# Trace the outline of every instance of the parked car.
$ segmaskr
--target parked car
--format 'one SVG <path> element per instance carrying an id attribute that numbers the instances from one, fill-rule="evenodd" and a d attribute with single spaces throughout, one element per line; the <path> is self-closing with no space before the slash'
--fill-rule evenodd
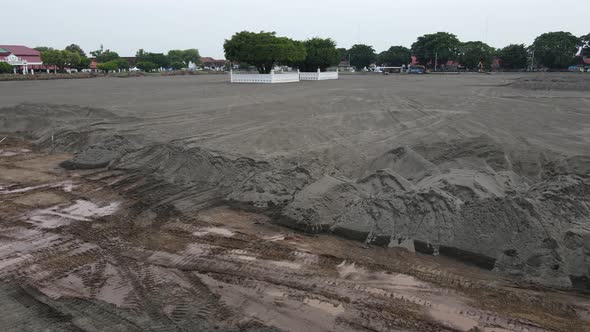
<path id="1" fill-rule="evenodd" d="M 408 70 L 407 72 L 410 74 L 424 74 L 425 72 L 425 67 L 420 65 L 411 65 Z"/>

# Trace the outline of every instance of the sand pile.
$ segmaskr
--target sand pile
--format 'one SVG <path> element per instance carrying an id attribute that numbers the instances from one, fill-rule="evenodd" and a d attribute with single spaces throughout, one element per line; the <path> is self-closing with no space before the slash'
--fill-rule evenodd
<path id="1" fill-rule="evenodd" d="M 520 173 L 521 166 L 513 168 L 508 165 L 520 163 L 506 156 L 506 164 L 501 168 L 497 162 L 497 154 L 488 155 L 489 159 L 471 157 L 471 161 L 457 159 L 429 162 L 416 158 L 417 152 L 407 148 L 387 153 L 376 163 L 387 167 L 355 182 L 329 178 L 320 179 L 297 194 L 293 202 L 283 210 L 286 215 L 302 223 L 372 242 L 394 246 L 413 238 L 415 248 L 423 252 L 446 254 L 535 282 L 566 287 L 588 275 L 590 240 L 589 208 L 590 204 L 590 179 L 584 174 L 587 163 L 578 159 L 565 161 L 558 168 L 549 162 L 541 165 L 541 172 L 531 178 L 527 176 L 530 170 Z M 396 166 L 407 164 L 410 159 L 415 166 L 403 168 L 417 170 L 403 176 L 396 171 Z M 470 165 L 472 169 L 456 168 L 461 164 Z M 440 153 L 449 157 L 453 155 Z"/>
<path id="2" fill-rule="evenodd" d="M 540 73 L 533 76 L 529 76 L 521 77 L 511 84 L 512 87 L 521 89 L 544 90 L 571 90 L 586 91 L 590 89 L 590 81 L 587 73 L 572 73 L 568 75 L 562 75 L 557 77 L 548 75 L 547 73 Z"/>
<path id="3" fill-rule="evenodd" d="M 182 213 L 190 213 L 223 201 L 266 211 L 280 222 L 310 231 L 328 231 L 378 245 L 401 246 L 427 253 L 448 255 L 528 281 L 562 287 L 587 287 L 590 270 L 590 156 L 560 156 L 550 151 L 521 151 L 502 144 L 487 136 L 471 137 L 435 143 L 395 147 L 369 162 L 359 171 L 360 177 L 352 180 L 337 174 L 325 175 L 320 168 L 306 168 L 278 160 L 259 160 L 212 151 L 180 140 L 164 143 L 154 143 L 138 137 L 130 137 L 96 124 L 102 121 L 127 121 L 107 111 L 90 110 L 81 116 L 72 116 L 72 107 L 26 106 L 0 110 L 2 117 L 0 131 L 17 131 L 38 138 L 39 147 L 77 152 L 76 158 L 61 165 L 70 168 L 87 168 L 108 167 L 109 172 L 119 172 L 120 176 L 111 186 L 151 207 L 172 206 Z M 48 127 L 60 128 L 50 134 Z M 34 111 L 27 113 L 21 111 L 29 107 Z"/>

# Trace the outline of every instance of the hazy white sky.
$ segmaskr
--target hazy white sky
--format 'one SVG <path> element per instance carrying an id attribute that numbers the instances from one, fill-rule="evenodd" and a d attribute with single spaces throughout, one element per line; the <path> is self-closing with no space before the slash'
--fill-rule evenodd
<path id="1" fill-rule="evenodd" d="M 201 1 L 197 0 L 110 0 L 91 1 L 69 0 L 29 0 L 27 1 L 2 1 L 3 31 L 0 35 L 0 44 L 16 44 L 62 48 L 71 43 L 77 43 L 87 52 L 99 48 L 100 44 L 125 56 L 132 56 L 140 47 L 152 52 L 166 52 L 171 49 L 198 48 L 202 56 L 223 57 L 222 43 L 236 31 L 275 31 L 280 35 L 296 39 L 304 39 L 316 36 L 333 38 L 342 47 L 349 47 L 357 42 L 371 45 L 379 52 L 393 45 L 411 46 L 418 36 L 428 33 L 443 31 L 454 33 L 463 41 L 482 40 L 495 47 L 502 47 L 511 43 L 530 43 L 541 33 L 552 31 L 569 31 L 577 36 L 590 33 L 587 0 L 447 0 L 396 1 L 392 0 L 350 1 L 346 0 L 248 0 Z"/>

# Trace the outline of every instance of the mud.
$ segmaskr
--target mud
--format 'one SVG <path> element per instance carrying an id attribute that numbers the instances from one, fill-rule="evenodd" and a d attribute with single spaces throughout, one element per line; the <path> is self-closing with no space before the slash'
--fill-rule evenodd
<path id="1" fill-rule="evenodd" d="M 86 171 L 64 171 L 52 155 L 34 152 L 0 160 L 0 170 L 25 170 L 51 175 L 53 180 L 73 183 L 71 191 L 37 182 L 35 189 L 3 194 L 0 215 L 0 307 L 3 313 L 0 327 L 3 331 L 42 330 L 131 330 L 310 331 L 476 331 L 586 331 L 590 317 L 590 300 L 574 293 L 516 288 L 512 281 L 500 278 L 495 273 L 467 266 L 445 258 L 413 253 L 397 248 L 372 247 L 329 235 L 311 235 L 276 225 L 270 217 L 225 206 L 206 208 L 192 215 L 179 213 L 172 205 L 147 207 L 137 200 L 121 196 L 108 185 L 114 179 Z M 33 222 L 31 215 L 44 214 L 50 222 Z M 36 210 L 30 205 L 37 200 L 43 205 Z M 51 205 L 56 196 L 61 198 L 57 205 Z M 30 184 L 32 179 L 21 179 Z"/>
<path id="2" fill-rule="evenodd" d="M 143 257 L 141 264 L 193 272 L 189 279 L 197 278 L 223 310 L 244 309 L 223 328 L 242 328 L 243 321 L 286 330 L 297 330 L 293 322 L 305 322 L 306 330 L 387 329 L 433 331 L 452 329 L 563 330 L 583 324 L 585 304 L 576 310 L 577 300 L 548 300 L 549 316 L 544 307 L 531 318 L 530 304 L 539 300 L 532 290 L 521 291 L 508 287 L 536 285 L 583 290 L 590 275 L 590 233 L 589 207 L 590 133 L 586 79 L 572 75 L 537 76 L 507 75 L 462 75 L 450 77 L 349 76 L 337 82 L 286 87 L 230 86 L 217 77 L 143 80 L 118 82 L 95 80 L 94 92 L 111 94 L 100 104 L 81 90 L 74 97 L 57 94 L 31 98 L 40 104 L 5 105 L 0 111 L 0 136 L 32 138 L 34 151 L 47 153 L 58 174 L 38 170 L 46 165 L 25 160 L 31 147 L 2 143 L 2 159 L 11 163 L 0 175 L 2 199 L 22 208 L 20 223 L 48 232 L 85 228 L 99 220 L 116 220 L 135 232 L 123 231 L 111 245 L 133 248 L 131 256 Z M 445 300 L 404 293 L 415 281 L 441 284 L 438 273 L 371 265 L 369 257 L 380 255 L 388 259 L 408 249 L 413 260 L 420 261 L 424 252 L 446 261 L 447 256 L 492 272 L 460 265 L 459 280 L 442 286 L 468 292 L 449 303 Z M 361 242 L 348 242 L 343 252 L 321 249 L 313 240 L 298 242 L 281 232 L 244 235 L 237 230 L 230 207 L 252 211 L 251 224 L 278 224 L 311 233 L 331 232 Z M 281 279 L 279 271 L 318 277 L 324 270 L 308 267 L 329 260 L 327 275 L 355 283 L 382 278 L 387 271 L 400 274 L 392 293 L 372 284 L 362 291 L 370 298 L 320 287 L 309 294 L 310 282 L 301 284 Z M 69 274 L 52 286 L 34 285 L 54 297 L 61 292 L 71 297 L 98 298 L 82 289 L 84 283 Z M 302 292 L 285 297 L 285 289 L 273 289 L 261 296 L 234 280 L 265 274 L 253 283 L 285 284 Z M 161 87 L 139 105 L 110 92 L 110 83 L 132 89 Z M 500 294 L 528 300 L 499 306 L 486 297 Z M 561 87 L 533 88 L 522 82 L 549 80 Z M 175 312 L 174 305 L 165 303 L 163 311 L 149 316 L 156 321 Z M 125 299 L 108 288 L 102 293 L 117 306 Z M 5 266 L 18 265 L 29 260 L 30 253 L 11 258 Z M 354 263 L 356 271 L 341 277 L 338 266 Z M 88 181 L 96 192 L 111 192 L 108 200 L 85 191 Z M 332 316 L 335 320 L 315 318 L 306 308 Z M 159 95 L 175 96 L 167 106 L 155 99 Z M 528 313 L 513 315 L 503 309 L 521 307 Z M 342 253 L 360 250 L 353 263 Z M 47 82 L 34 82 L 30 90 L 47 88 Z M 47 195 L 47 191 L 69 197 L 67 202 Z M 166 272 L 153 272 L 158 280 L 170 278 Z M 345 298 L 360 302 L 349 311 Z M 282 244 L 290 247 L 303 261 L 296 260 Z M 268 279 L 268 271 L 279 274 L 277 281 Z M 54 105 L 56 101 L 89 106 Z M 373 302 L 376 294 L 391 300 Z M 208 259 L 211 255 L 224 266 L 219 267 Z M 19 100 L 11 95 L 1 103 Z M 69 193 L 57 184 L 68 183 Z M 358 315 L 367 310 L 376 310 L 367 316 Z M 477 271 L 477 279 L 464 271 Z M 200 98 L 196 107 L 190 98 Z M 62 177 L 76 175 L 76 181 Z M 291 316 L 297 307 L 301 315 Z M 197 247 L 182 242 L 189 239 Z M 85 259 L 96 260 L 94 253 Z"/>

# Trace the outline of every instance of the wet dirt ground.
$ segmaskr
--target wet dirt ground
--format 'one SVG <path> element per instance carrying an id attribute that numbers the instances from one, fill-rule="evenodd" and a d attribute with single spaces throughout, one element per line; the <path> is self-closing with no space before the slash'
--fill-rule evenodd
<path id="1" fill-rule="evenodd" d="M 218 206 L 190 215 L 181 215 L 171 208 L 143 206 L 141 201 L 119 195 L 110 188 L 120 179 L 116 172 L 94 171 L 64 171 L 57 164 L 71 156 L 37 152 L 25 141 L 9 137 L 0 146 L 0 331 L 70 330 L 133 331 L 215 330 L 230 331 L 529 331 L 590 331 L 590 297 L 584 294 L 514 284 L 489 272 L 442 257 L 425 256 L 400 249 L 371 246 L 329 235 L 310 235 L 279 226 L 265 215 Z"/>

